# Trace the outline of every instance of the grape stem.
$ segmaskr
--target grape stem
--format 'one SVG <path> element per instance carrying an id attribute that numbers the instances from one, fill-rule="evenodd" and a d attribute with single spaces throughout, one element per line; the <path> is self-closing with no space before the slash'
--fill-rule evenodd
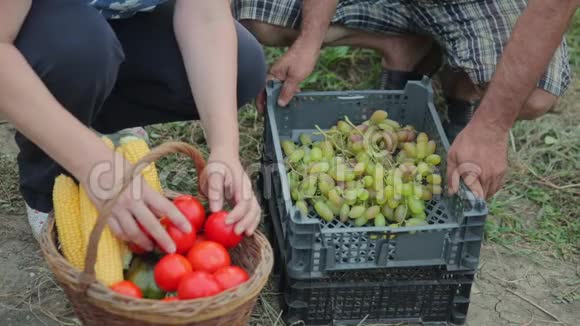
<path id="1" fill-rule="evenodd" d="M 288 161 L 285 162 L 287 162 L 287 166 L 294 172 L 303 177 L 305 177 L 307 174 L 302 173 L 297 170 L 293 167 L 292 163 Z"/>
<path id="2" fill-rule="evenodd" d="M 330 136 L 317 125 L 315 125 L 315 128 L 326 138 L 324 139 L 330 140 L 335 147 L 337 149 L 341 151 L 344 156 L 348 156 L 345 154 L 347 154 L 343 148 L 337 145 L 333 138 Z M 353 154 L 349 152 L 348 152 L 348 154 Z"/>
<path id="3" fill-rule="evenodd" d="M 362 136 L 363 136 L 363 139 L 365 139 L 365 135 L 357 128 L 358 127 L 354 125 L 347 116 L 344 116 L 346 122 Z"/>

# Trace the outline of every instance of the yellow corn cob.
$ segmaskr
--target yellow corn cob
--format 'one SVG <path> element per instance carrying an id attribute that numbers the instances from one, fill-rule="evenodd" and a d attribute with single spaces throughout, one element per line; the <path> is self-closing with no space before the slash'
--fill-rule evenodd
<path id="1" fill-rule="evenodd" d="M 80 236 L 81 232 L 81 225 L 79 197 L 79 187 L 73 179 L 64 175 L 59 175 L 55 180 L 53 191 L 53 201 L 55 220 L 61 248 L 65 257 L 72 265 L 80 270 L 84 268 L 85 257 L 86 253 L 86 245 L 83 238 Z"/>
<path id="2" fill-rule="evenodd" d="M 111 139 L 105 136 L 102 136 L 101 138 L 107 147 L 108 147 L 113 150 L 115 149 L 115 146 Z"/>
<path id="3" fill-rule="evenodd" d="M 123 268 L 128 268 L 130 262 L 132 258 L 132 253 L 125 242 L 119 240 L 119 244 L 123 263 Z M 110 149 L 115 150 L 115 146 L 111 139 L 105 136 L 101 137 L 104 142 Z M 120 148 L 117 148 L 118 152 Z"/>
<path id="4" fill-rule="evenodd" d="M 95 268 L 97 280 L 108 286 L 119 281 L 123 280 L 123 262 L 121 248 L 121 241 L 114 237 L 107 225 L 103 231 L 98 244 L 98 250 Z M 84 241 L 88 244 L 90 236 L 99 215 L 98 211 L 88 197 L 83 187 L 80 187 L 80 211 L 82 219 L 81 230 Z"/>
<path id="5" fill-rule="evenodd" d="M 150 152 L 150 150 L 146 142 L 142 139 L 132 136 L 128 136 L 124 137 L 120 140 L 120 147 L 122 152 L 124 156 L 131 164 L 135 164 L 143 157 Z M 162 193 L 162 189 L 157 170 L 153 162 L 142 171 L 142 175 L 147 184 L 155 190 Z"/>
<path id="6" fill-rule="evenodd" d="M 122 247 L 124 244 L 112 234 L 108 226 L 106 226 L 103 231 L 98 244 L 98 251 L 95 267 L 96 279 L 108 286 L 116 282 L 123 280 L 123 270 Z M 79 186 L 79 194 L 82 238 L 88 247 L 90 235 L 96 223 L 99 213 L 88 197 L 84 188 Z M 101 137 L 108 147 L 114 150 L 114 145 L 110 139 L 106 137 Z"/>

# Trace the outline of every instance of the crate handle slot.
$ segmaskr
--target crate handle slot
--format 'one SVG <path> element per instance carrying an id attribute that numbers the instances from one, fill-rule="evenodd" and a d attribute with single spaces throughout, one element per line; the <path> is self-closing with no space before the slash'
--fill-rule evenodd
<path id="1" fill-rule="evenodd" d="M 337 96 L 337 99 L 342 100 L 357 100 L 366 98 L 366 96 L 360 95 L 354 95 L 350 96 Z"/>

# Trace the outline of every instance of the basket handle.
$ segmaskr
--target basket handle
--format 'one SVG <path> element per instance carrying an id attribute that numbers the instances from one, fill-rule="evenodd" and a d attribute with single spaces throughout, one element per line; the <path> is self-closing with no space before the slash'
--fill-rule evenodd
<path id="1" fill-rule="evenodd" d="M 198 177 L 198 185 L 202 185 L 202 173 L 205 167 L 206 162 L 199 150 L 193 146 L 183 142 L 167 142 L 154 148 L 145 156 L 129 168 L 128 172 L 124 176 L 122 186 L 116 194 L 110 199 L 106 200 L 95 225 L 91 233 L 88 244 L 87 253 L 84 270 L 80 277 L 80 290 L 86 294 L 88 288 L 92 283 L 96 281 L 95 266 L 99 240 L 107 222 L 107 217 L 110 216 L 112 209 L 120 196 L 133 181 L 150 164 L 164 157 L 174 153 L 181 153 L 187 155 L 193 160 Z M 201 197 L 206 198 L 206 195 L 200 191 Z"/>

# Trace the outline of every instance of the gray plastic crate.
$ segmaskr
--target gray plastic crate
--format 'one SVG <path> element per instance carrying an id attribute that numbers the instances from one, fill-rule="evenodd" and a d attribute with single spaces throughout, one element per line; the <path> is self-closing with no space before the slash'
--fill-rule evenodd
<path id="1" fill-rule="evenodd" d="M 431 268 L 395 268 L 372 272 L 346 272 L 342 275 L 338 274 L 324 280 L 295 280 L 282 276 L 280 291 L 285 294 L 281 301 L 284 313 L 283 317 L 288 325 L 360 325 L 363 320 L 367 324 L 387 324 L 391 325 L 408 323 L 426 326 L 465 325 L 470 302 L 470 293 L 474 278 L 474 273 L 446 272 Z"/>
<path id="2" fill-rule="evenodd" d="M 281 84 L 270 81 L 267 86 L 267 114 L 264 133 L 263 182 L 263 196 L 270 206 L 273 223 L 278 223 L 282 239 L 278 239 L 285 249 L 289 276 L 296 279 L 320 278 L 325 276 L 327 272 L 372 269 L 389 267 L 444 266 L 450 271 L 464 271 L 476 269 L 478 263 L 487 209 L 484 201 L 478 199 L 462 184 L 459 196 L 442 196 L 429 202 L 426 206 L 429 225 L 418 227 L 359 227 L 338 221 L 326 222 L 311 211 L 308 217 L 302 217 L 291 199 L 280 141 L 287 139 L 297 140 L 301 133 L 313 133 L 315 124 L 325 130 L 347 115 L 355 124 L 365 121 L 375 110 L 382 109 L 388 112 L 390 118 L 405 124 L 410 124 L 427 133 L 437 144 L 437 153 L 445 158 L 449 145 L 433 103 L 433 96 L 430 80 L 426 78 L 422 81 L 409 82 L 404 90 L 394 91 L 308 92 L 297 94 L 287 108 L 280 108 L 276 104 Z M 445 159 L 440 168 L 445 172 Z"/>
<path id="3" fill-rule="evenodd" d="M 282 317 L 287 325 L 305 325 L 318 326 L 341 325 L 360 325 L 362 320 L 374 324 L 390 324 L 408 323 L 426 326 L 455 326 L 465 324 L 470 303 L 470 292 L 476 271 L 460 272 L 449 272 L 442 266 L 396 268 L 386 268 L 369 271 L 360 271 L 328 272 L 326 278 L 294 279 L 289 276 L 285 258 L 286 254 L 285 248 L 279 242 L 281 231 L 278 224 L 269 219 L 268 228 L 276 255 L 277 261 L 274 272 L 279 278 L 280 303 L 284 313 Z M 268 217 L 272 208 L 271 202 L 264 210 Z"/>

